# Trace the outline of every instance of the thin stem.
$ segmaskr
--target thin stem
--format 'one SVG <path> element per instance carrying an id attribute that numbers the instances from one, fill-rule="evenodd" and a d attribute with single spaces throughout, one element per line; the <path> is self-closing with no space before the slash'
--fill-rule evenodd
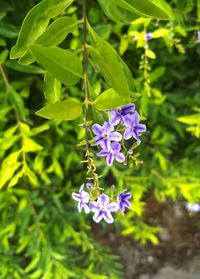
<path id="1" fill-rule="evenodd" d="M 20 137 L 21 137 L 22 154 L 23 161 L 24 167 L 26 164 L 26 157 L 24 149 L 24 138 L 22 130 L 21 125 L 20 117 L 15 106 L 13 104 L 14 113 L 15 111 L 16 121 L 19 128 Z M 8 79 L 1 64 L 0 65 L 0 74 L 1 74 L 5 85 L 6 91 L 9 95 L 10 85 Z"/>
<path id="2" fill-rule="evenodd" d="M 98 189 L 99 189 L 98 180 L 98 176 L 96 173 L 96 167 L 89 148 L 89 133 L 88 126 L 87 122 L 89 121 L 89 117 L 88 108 L 90 102 L 89 99 L 89 90 L 88 83 L 89 85 L 87 69 L 88 69 L 88 62 L 87 43 L 87 15 L 86 0 L 83 0 L 82 4 L 83 24 L 83 74 L 84 80 L 85 104 L 85 129 L 86 149 L 86 153 L 85 155 L 87 159 L 87 164 L 88 174 L 91 173 L 94 181 L 94 187 Z"/>
<path id="3" fill-rule="evenodd" d="M 88 114 L 89 95 L 88 82 L 87 68 L 88 64 L 88 58 L 86 45 L 87 43 L 86 39 L 87 33 L 87 25 L 86 4 L 86 0 L 83 0 L 83 5 L 82 9 L 83 17 L 83 70 L 84 82 L 85 100 L 85 122 L 89 121 Z M 89 153 L 89 141 L 88 130 L 87 123 L 85 128 L 86 146 L 86 154 L 88 157 L 87 153 Z"/>
<path id="4" fill-rule="evenodd" d="M 0 65 L 0 72 L 2 76 L 6 89 L 7 92 L 9 89 L 9 83 L 5 73 L 1 64 Z"/>

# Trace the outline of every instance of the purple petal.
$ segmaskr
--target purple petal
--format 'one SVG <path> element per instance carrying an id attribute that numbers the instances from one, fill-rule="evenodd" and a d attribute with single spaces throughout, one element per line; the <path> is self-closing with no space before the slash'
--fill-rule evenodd
<path id="1" fill-rule="evenodd" d="M 100 157 L 107 156 L 108 156 L 109 152 L 108 154 L 108 151 L 104 150 L 101 150 L 101 151 L 96 154 L 96 155 Z"/>
<path id="2" fill-rule="evenodd" d="M 111 149 L 116 152 L 119 152 L 121 150 L 121 146 L 118 142 L 115 142 L 111 143 Z"/>
<path id="3" fill-rule="evenodd" d="M 88 193 L 84 191 L 82 191 L 81 194 L 81 198 L 84 203 L 87 203 L 89 201 L 89 197 L 90 197 Z"/>
<path id="4" fill-rule="evenodd" d="M 109 119 L 110 125 L 111 123 L 114 127 L 115 126 L 120 122 L 121 118 L 117 111 L 111 111 L 109 112 L 111 115 Z"/>
<path id="5" fill-rule="evenodd" d="M 108 166 L 112 166 L 114 159 L 114 154 L 110 153 L 107 155 L 106 161 Z"/>
<path id="6" fill-rule="evenodd" d="M 131 138 L 133 134 L 132 130 L 130 130 L 132 129 L 128 127 L 125 131 L 123 136 L 125 140 L 127 140 Z"/>
<path id="7" fill-rule="evenodd" d="M 117 142 L 121 141 L 122 137 L 122 135 L 118 132 L 114 132 L 110 134 L 108 138 L 110 141 L 117 141 Z"/>
<path id="8" fill-rule="evenodd" d="M 100 136 L 102 133 L 102 127 L 98 124 L 94 124 L 92 127 L 92 131 L 93 131 L 95 135 Z"/>
<path id="9" fill-rule="evenodd" d="M 72 198 L 77 201 L 80 201 L 81 199 L 81 195 L 76 193 L 72 193 Z"/>
<path id="10" fill-rule="evenodd" d="M 109 203 L 110 200 L 108 196 L 104 194 L 101 194 L 98 198 L 97 202 L 98 202 L 99 205 L 104 207 L 105 206 Z"/>
<path id="11" fill-rule="evenodd" d="M 133 130 L 132 133 L 133 139 L 134 137 L 139 145 L 141 141 L 141 139 L 140 141 L 139 136 L 137 132 L 138 131 Z"/>
<path id="12" fill-rule="evenodd" d="M 125 115 L 129 113 L 131 113 L 131 114 L 135 112 L 135 105 L 133 104 L 129 104 L 125 106 L 124 106 L 121 108 L 123 116 L 124 115 Z"/>
<path id="13" fill-rule="evenodd" d="M 99 206 L 97 202 L 95 201 L 91 201 L 89 204 L 90 209 L 92 212 L 96 212 L 99 211 Z"/>
<path id="14" fill-rule="evenodd" d="M 114 129 L 113 125 L 112 125 L 108 122 L 104 122 L 103 127 L 104 132 L 108 133 L 108 134 L 112 132 Z"/>
<path id="15" fill-rule="evenodd" d="M 82 208 L 84 205 L 82 201 L 79 201 L 78 206 L 78 212 L 81 212 L 82 210 Z"/>
<path id="16" fill-rule="evenodd" d="M 138 113 L 136 112 L 132 115 L 133 119 L 132 117 L 133 121 L 133 122 L 136 126 L 139 122 L 140 120 L 140 117 Z"/>
<path id="17" fill-rule="evenodd" d="M 115 159 L 119 162 L 121 163 L 125 161 L 125 157 L 124 154 L 123 154 L 119 152 L 117 153 L 115 153 Z"/>
<path id="18" fill-rule="evenodd" d="M 101 148 L 108 151 L 109 149 L 110 151 L 110 141 L 106 139 L 104 139 L 100 144 Z"/>
<path id="19" fill-rule="evenodd" d="M 144 35 L 147 35 L 145 36 L 146 40 L 152 40 L 152 32 L 148 32 Z"/>
<path id="20" fill-rule="evenodd" d="M 87 189 L 89 189 L 89 190 L 93 187 L 93 183 L 89 183 L 91 182 L 87 183 L 86 184 Z"/>
<path id="21" fill-rule="evenodd" d="M 96 144 L 101 144 L 104 140 L 104 138 L 100 136 L 95 136 L 94 139 L 96 142 Z"/>
<path id="22" fill-rule="evenodd" d="M 123 122 L 122 120 L 124 126 L 131 128 L 133 125 L 133 115 L 128 114 L 126 115 L 122 118 Z"/>
<path id="23" fill-rule="evenodd" d="M 84 210 L 86 214 L 90 213 L 90 209 L 88 205 L 86 204 L 83 205 L 84 209 Z"/>
<path id="24" fill-rule="evenodd" d="M 123 193 L 119 194 L 119 196 L 120 196 L 124 199 L 130 199 L 132 196 L 132 194 L 128 192 L 128 193 L 121 192 Z"/>
<path id="25" fill-rule="evenodd" d="M 120 202 L 119 205 L 120 210 L 123 212 L 127 209 L 125 208 L 130 208 L 130 203 L 127 201 L 122 201 L 124 202 Z"/>
<path id="26" fill-rule="evenodd" d="M 93 215 L 93 220 L 97 223 L 98 223 L 102 220 L 104 212 L 100 210 L 100 211 L 95 212 L 94 217 Z"/>
<path id="27" fill-rule="evenodd" d="M 147 131 L 146 130 L 146 125 L 142 124 L 138 124 L 135 128 L 139 134 L 140 133 Z"/>
<path id="28" fill-rule="evenodd" d="M 110 212 L 108 211 L 104 211 L 103 213 L 103 217 L 106 222 L 109 223 L 113 223 L 114 221 L 114 220 Z"/>
<path id="29" fill-rule="evenodd" d="M 130 202 L 126 200 L 124 200 L 123 203 L 125 206 L 126 207 L 128 207 L 129 209 L 130 205 Z"/>
<path id="30" fill-rule="evenodd" d="M 112 202 L 107 205 L 107 209 L 111 212 L 114 212 L 118 210 L 119 208 L 118 203 L 114 202 Z"/>

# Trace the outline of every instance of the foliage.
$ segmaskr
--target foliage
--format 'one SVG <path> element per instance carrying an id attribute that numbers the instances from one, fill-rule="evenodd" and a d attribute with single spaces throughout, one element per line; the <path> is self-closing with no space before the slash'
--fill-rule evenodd
<path id="1" fill-rule="evenodd" d="M 77 212 L 70 193 L 77 190 L 82 183 L 87 167 L 79 162 L 83 160 L 85 149 L 85 131 L 81 124 L 85 121 L 82 112 L 85 106 L 83 89 L 82 60 L 82 1 L 27 0 L 13 1 L 3 0 L 0 9 L 0 62 L 1 66 L 0 93 L 0 238 L 0 278 L 122 278 L 122 267 L 117 256 L 112 256 L 112 252 L 104 245 L 100 245 L 94 240 L 93 229 L 88 218 Z M 105 116 L 103 112 L 134 101 L 147 125 L 148 131 L 136 153 L 129 157 L 128 167 L 116 163 L 110 168 L 106 166 L 104 160 L 97 160 L 101 184 L 109 185 L 114 182 L 119 190 L 128 189 L 133 197 L 130 210 L 124 215 L 118 214 L 113 228 L 145 244 L 149 241 L 156 244 L 159 229 L 145 222 L 145 197 L 152 193 L 160 202 L 170 199 L 182 201 L 199 202 L 200 196 L 200 182 L 199 166 L 200 154 L 199 141 L 200 135 L 199 106 L 200 98 L 198 68 L 200 50 L 196 34 L 199 29 L 200 14 L 198 1 L 188 1 L 170 0 L 168 5 L 163 0 L 117 1 L 107 1 L 99 0 L 98 4 L 88 0 L 87 47 L 89 58 L 88 72 L 90 97 L 89 117 L 95 122 L 103 123 Z M 97 228 L 107 231 L 107 227 L 103 226 Z M 150 32 L 150 40 L 145 36 Z"/>

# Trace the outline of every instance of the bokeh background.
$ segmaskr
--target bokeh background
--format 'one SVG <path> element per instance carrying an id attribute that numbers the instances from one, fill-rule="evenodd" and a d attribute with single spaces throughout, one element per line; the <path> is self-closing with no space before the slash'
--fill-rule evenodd
<path id="1" fill-rule="evenodd" d="M 135 82 L 136 91 L 141 94 L 136 104 L 141 116 L 142 122 L 147 125 L 147 132 L 142 137 L 142 143 L 136 150 L 136 156 L 126 167 L 117 163 L 109 169 L 103 160 L 96 161 L 102 185 L 109 187 L 114 183 L 118 191 L 125 189 L 131 192 L 133 196 L 130 209 L 125 215 L 117 214 L 113 225 L 95 224 L 90 216 L 78 213 L 75 202 L 70 198 L 73 191 L 77 192 L 80 186 L 85 181 L 86 165 L 80 161 L 84 160 L 84 148 L 78 145 L 84 138 L 84 130 L 79 125 L 84 120 L 80 118 L 73 121 L 47 121 L 34 113 L 45 104 L 43 92 L 43 69 L 36 64 L 25 66 L 9 59 L 9 51 L 15 43 L 23 20 L 28 11 L 40 1 L 28 0 L 0 0 L 0 61 L 1 65 L 0 86 L 0 273 L 0 279 L 40 278 L 44 279 L 87 278 L 95 279 L 120 278 L 161 279 L 169 277 L 186 279 L 200 278 L 199 262 L 200 232 L 200 213 L 188 211 L 186 205 L 200 202 L 200 32 L 200 2 L 195 0 L 174 0 L 168 1 L 173 8 L 175 17 L 173 21 L 162 21 L 141 18 L 131 23 L 114 22 L 106 16 L 96 1 L 88 0 L 87 5 L 88 20 L 98 34 L 113 45 L 131 69 Z M 82 48 L 82 27 L 75 31 L 62 43 L 62 47 L 74 49 Z M 98 72 L 94 75 L 89 65 L 89 76 L 95 97 L 99 95 L 104 88 L 104 82 Z M 70 95 L 84 99 L 83 84 L 62 89 L 63 99 Z M 81 1 L 74 1 L 65 14 L 75 19 L 81 19 Z M 94 111 L 92 116 L 95 121 L 102 122 L 103 115 Z M 150 38 L 145 35 L 150 32 Z"/>

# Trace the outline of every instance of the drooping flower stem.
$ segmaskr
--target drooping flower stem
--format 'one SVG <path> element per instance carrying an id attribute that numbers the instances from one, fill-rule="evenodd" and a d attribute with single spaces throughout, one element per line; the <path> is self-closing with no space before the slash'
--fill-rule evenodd
<path id="1" fill-rule="evenodd" d="M 87 23 L 86 6 L 86 0 L 83 0 L 82 4 L 83 22 L 83 71 L 84 83 L 85 101 L 84 100 L 85 106 L 85 122 L 87 123 L 89 119 L 88 118 L 88 111 L 89 97 L 88 78 L 87 70 L 88 64 L 88 57 L 86 43 L 87 45 L 87 28 L 86 21 Z M 88 129 L 87 124 L 85 127 L 86 145 L 86 150 L 88 153 L 89 148 L 89 144 Z"/>
<path id="2" fill-rule="evenodd" d="M 90 151 L 89 140 L 89 126 L 88 128 L 89 114 L 88 110 L 89 104 L 89 90 L 88 69 L 88 63 L 87 42 L 87 13 L 86 0 L 82 0 L 82 5 L 83 25 L 83 70 L 84 86 L 85 98 L 84 102 L 85 108 L 85 121 L 84 119 L 85 124 L 84 128 L 85 128 L 86 151 L 85 155 L 87 160 L 87 167 L 88 171 L 87 174 L 91 174 L 94 181 L 94 186 L 95 188 L 99 188 L 98 181 L 98 176 L 96 173 L 96 166 L 93 159 L 92 160 L 92 155 Z"/>

